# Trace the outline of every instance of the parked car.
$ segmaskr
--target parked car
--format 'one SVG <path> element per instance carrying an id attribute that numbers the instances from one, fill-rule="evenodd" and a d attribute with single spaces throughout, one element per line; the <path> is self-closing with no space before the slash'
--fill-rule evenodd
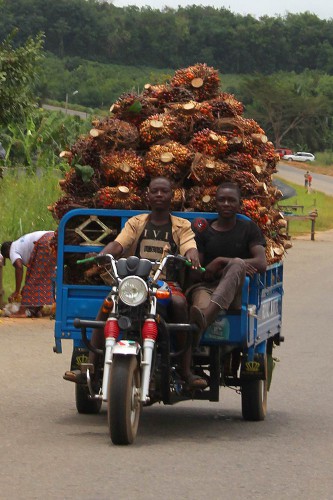
<path id="1" fill-rule="evenodd" d="M 282 158 L 285 160 L 291 161 L 310 162 L 315 160 L 315 156 L 313 154 L 306 152 L 297 152 L 294 154 L 285 154 Z"/>
<path id="2" fill-rule="evenodd" d="M 290 149 L 286 148 L 279 148 L 275 149 L 275 152 L 279 154 L 280 158 L 281 158 L 285 155 L 292 155 L 293 153 L 294 152 Z"/>

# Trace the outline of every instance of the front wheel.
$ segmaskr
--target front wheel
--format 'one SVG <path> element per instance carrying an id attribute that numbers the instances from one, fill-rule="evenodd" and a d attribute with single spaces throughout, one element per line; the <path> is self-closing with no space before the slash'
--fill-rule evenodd
<path id="1" fill-rule="evenodd" d="M 107 406 L 109 430 L 111 439 L 114 444 L 124 445 L 131 444 L 136 437 L 141 409 L 140 394 L 140 371 L 137 358 L 134 356 L 114 356 L 109 377 Z"/>

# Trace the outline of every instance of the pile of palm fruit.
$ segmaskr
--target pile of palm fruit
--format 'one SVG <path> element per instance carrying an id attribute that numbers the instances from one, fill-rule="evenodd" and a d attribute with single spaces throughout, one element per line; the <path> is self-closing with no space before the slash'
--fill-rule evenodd
<path id="1" fill-rule="evenodd" d="M 170 82 L 160 85 L 146 84 L 142 93 L 124 93 L 111 107 L 109 117 L 93 121 L 90 133 L 79 138 L 67 151 L 63 151 L 60 156 L 68 161 L 69 169 L 60 183 L 64 195 L 49 208 L 57 222 L 71 209 L 81 207 L 148 209 L 145 194 L 150 179 L 157 176 L 165 176 L 171 180 L 174 187 L 173 210 L 209 212 L 215 211 L 214 198 L 217 186 L 222 182 L 231 181 L 239 185 L 243 198 L 242 211 L 259 225 L 265 235 L 267 243 L 266 251 L 269 264 L 279 261 L 291 245 L 285 233 L 286 223 L 282 215 L 274 206 L 283 194 L 272 184 L 272 177 L 279 159 L 271 143 L 258 123 L 243 116 L 243 105 L 232 95 L 221 91 L 218 72 L 205 64 L 196 64 L 185 69 L 177 70 Z"/>

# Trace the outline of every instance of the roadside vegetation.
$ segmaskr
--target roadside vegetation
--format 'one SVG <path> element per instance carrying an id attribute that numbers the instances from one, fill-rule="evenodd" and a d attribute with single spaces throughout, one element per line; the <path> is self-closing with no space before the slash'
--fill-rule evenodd
<path id="1" fill-rule="evenodd" d="M 29 173 L 25 170 L 21 170 L 6 173 L 0 181 L 0 196 L 2 208 L 0 212 L 0 242 L 14 240 L 27 233 L 42 230 L 56 230 L 57 224 L 47 207 L 59 198 L 61 194 L 58 182 L 62 174 L 60 171 L 47 169 L 37 175 L 34 173 Z M 5 292 L 5 299 L 13 292 L 15 280 L 14 269 L 9 261 L 3 268 L 3 284 Z"/>
<path id="2" fill-rule="evenodd" d="M 95 116 L 109 113 L 110 106 L 122 93 L 141 93 L 145 83 L 157 84 L 167 82 L 177 68 L 201 62 L 219 68 L 222 90 L 232 94 L 244 104 L 244 116 L 256 120 L 276 147 L 281 146 L 297 151 L 310 151 L 316 155 L 316 162 L 296 167 L 333 176 L 333 58 L 332 21 L 322 21 L 308 13 L 299 16 L 289 15 L 284 18 L 264 18 L 258 21 L 250 16 L 236 16 L 225 9 L 194 7 L 156 11 L 149 8 L 117 8 L 104 2 L 75 0 L 55 4 L 49 0 L 42 2 L 35 0 L 3 0 L 0 23 L 0 140 L 6 151 L 6 158 L 0 161 L 0 193 L 2 204 L 0 215 L 0 241 L 16 239 L 22 234 L 40 229 L 56 229 L 56 224 L 46 207 L 60 196 L 58 181 L 69 167 L 59 158 L 59 153 L 73 144 L 80 135 L 88 132 Z M 319 215 L 316 226 L 317 232 L 333 228 L 333 199 L 320 193 L 305 194 L 303 187 L 295 186 L 297 196 L 287 202 L 304 205 L 304 213 L 317 209 Z M 300 44 L 290 35 L 301 21 L 303 33 L 308 33 L 310 25 L 317 32 L 323 52 L 313 49 L 313 35 Z M 44 111 L 40 106 L 46 102 L 68 108 L 74 107 L 88 113 L 85 120 L 65 113 Z M 13 268 L 7 264 L 3 272 L 6 292 L 13 288 Z M 309 232 L 309 223 L 303 222 L 296 225 L 290 224 L 291 235 Z M 309 43 L 313 50 L 295 54 L 294 46 L 306 47 Z M 283 33 L 289 49 L 282 47 L 283 57 L 279 52 Z M 70 19 L 69 10 L 76 22 L 67 23 L 63 19 Z M 257 41 L 249 52 L 249 39 Z M 272 38 L 273 27 L 281 34 Z M 88 17 L 81 15 L 87 7 L 90 13 Z M 265 32 L 269 38 L 269 45 L 265 43 Z M 254 73 L 259 66 L 263 74 Z M 277 46 L 271 43 L 279 39 Z M 266 48 L 263 55 L 260 48 Z M 79 26 L 84 19 L 84 27 Z"/>
<path id="3" fill-rule="evenodd" d="M 333 229 L 333 197 L 327 195 L 312 189 L 310 192 L 306 191 L 305 187 L 288 182 L 289 185 L 295 189 L 296 195 L 280 202 L 279 206 L 286 205 L 299 205 L 304 207 L 303 212 L 299 209 L 297 210 L 289 210 L 289 214 L 302 215 L 307 215 L 314 210 L 318 210 L 318 216 L 315 225 L 315 231 L 325 231 Z M 296 219 L 295 221 L 289 221 L 289 232 L 292 237 L 296 237 L 303 234 L 310 233 L 310 221 L 300 221 Z M 279 179 L 283 182 L 286 183 L 283 179 Z"/>

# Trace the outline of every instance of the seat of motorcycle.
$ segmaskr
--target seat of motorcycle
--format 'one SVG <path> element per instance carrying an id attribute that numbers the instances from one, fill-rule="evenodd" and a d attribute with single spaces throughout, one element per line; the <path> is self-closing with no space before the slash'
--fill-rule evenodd
<path id="1" fill-rule="evenodd" d="M 131 256 L 127 258 L 122 258 L 117 261 L 117 268 L 119 276 L 122 277 L 133 275 L 138 276 L 142 278 L 149 276 L 150 272 L 152 268 L 152 264 L 150 260 L 146 259 L 140 259 L 136 256 Z"/>

